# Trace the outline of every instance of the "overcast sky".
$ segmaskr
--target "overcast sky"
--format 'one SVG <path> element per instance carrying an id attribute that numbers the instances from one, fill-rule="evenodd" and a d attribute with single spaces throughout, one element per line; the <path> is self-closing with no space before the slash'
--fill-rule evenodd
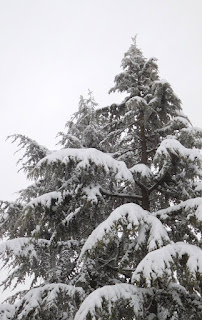
<path id="1" fill-rule="evenodd" d="M 0 0 L 0 103 L 1 109 L 0 124 L 0 148 L 1 152 L 0 181 L 0 199 L 12 199 L 13 193 L 26 185 L 23 173 L 17 174 L 16 162 L 18 157 L 13 155 L 17 147 L 4 140 L 9 134 L 18 133 L 27 135 L 40 143 L 52 149 L 57 141 L 55 137 L 58 131 L 63 130 L 65 123 L 72 113 L 76 111 L 80 94 L 86 96 L 89 87 L 93 92 L 96 100 L 100 107 L 116 102 L 121 102 L 121 97 L 113 94 L 109 95 L 108 91 L 113 85 L 114 76 L 120 72 L 121 60 L 125 51 L 129 48 L 133 35 L 138 34 L 137 42 L 146 57 L 157 57 L 159 61 L 160 76 L 170 82 L 175 92 L 182 100 L 184 111 L 190 118 L 194 126 L 202 126 L 201 90 L 202 86 L 202 64 L 201 60 L 202 52 L 202 0 L 196 0 L 66 0 Z"/>

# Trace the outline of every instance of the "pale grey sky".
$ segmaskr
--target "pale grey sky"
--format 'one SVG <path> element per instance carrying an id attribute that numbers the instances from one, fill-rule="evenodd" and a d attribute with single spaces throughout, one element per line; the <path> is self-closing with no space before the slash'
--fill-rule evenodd
<path id="1" fill-rule="evenodd" d="M 6 136 L 15 133 L 25 134 L 50 148 L 54 148 L 56 134 L 63 129 L 66 121 L 77 108 L 78 100 L 81 94 L 85 96 L 89 87 L 93 92 L 96 100 L 102 107 L 121 100 L 120 96 L 114 94 L 108 95 L 108 90 L 112 87 L 115 75 L 120 72 L 121 59 L 131 43 L 131 37 L 138 33 L 138 44 L 146 57 L 157 56 L 161 77 L 169 81 L 176 93 L 182 99 L 184 112 L 188 115 L 195 126 L 202 126 L 201 90 L 202 84 L 202 65 L 201 61 L 202 45 L 202 4 L 201 0 L 70 0 L 0 0 L 0 104 L 1 108 L 0 143 L 1 156 L 0 177 L 0 199 L 11 199 L 14 192 L 22 188 L 26 184 L 22 173 L 16 174 L 16 162 L 18 157 L 13 155 L 16 147 L 5 141 Z"/>

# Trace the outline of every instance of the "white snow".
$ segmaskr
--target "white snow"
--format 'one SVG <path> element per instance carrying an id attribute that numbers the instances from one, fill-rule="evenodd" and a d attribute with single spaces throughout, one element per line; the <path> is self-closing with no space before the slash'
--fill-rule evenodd
<path id="1" fill-rule="evenodd" d="M 188 120 L 187 119 L 187 118 L 180 116 L 175 116 L 177 117 L 173 117 L 172 120 L 171 120 L 163 127 L 159 129 L 158 128 L 158 132 L 165 131 L 169 129 L 173 130 L 172 129 L 172 127 L 176 125 L 174 124 L 180 124 L 180 123 L 186 128 L 180 129 L 183 130 L 190 130 L 190 124 Z"/>
<path id="2" fill-rule="evenodd" d="M 75 287 L 73 286 L 60 283 L 55 283 L 57 284 L 50 284 L 35 288 L 30 290 L 20 301 L 17 305 L 17 309 L 21 311 L 18 315 L 19 320 L 23 319 L 28 316 L 29 312 L 32 310 L 40 310 L 41 308 L 42 302 L 46 307 L 47 308 L 53 304 L 54 300 L 56 300 L 61 291 L 66 293 L 65 294 L 67 295 L 67 299 L 72 303 L 72 298 L 73 300 L 75 295 L 76 291 L 81 297 L 83 301 L 84 295 L 85 297 L 84 290 L 80 287 Z"/>
<path id="3" fill-rule="evenodd" d="M 75 216 L 76 218 L 77 213 L 79 212 L 81 208 L 80 207 L 76 209 L 74 209 L 76 210 L 72 212 L 67 215 L 67 217 L 64 217 L 66 218 L 62 220 L 62 224 L 64 225 L 69 223 Z"/>
<path id="4" fill-rule="evenodd" d="M 149 167 L 142 163 L 134 165 L 131 169 L 130 167 L 130 171 L 133 173 L 139 173 L 142 177 L 146 177 L 148 178 L 152 176 L 152 173 Z"/>
<path id="5" fill-rule="evenodd" d="M 79 139 L 75 136 L 71 134 L 67 133 L 66 136 L 67 138 L 79 144 L 80 146 L 81 144 L 81 143 Z"/>
<path id="6" fill-rule="evenodd" d="M 188 219 L 192 217 L 193 216 L 195 216 L 197 220 L 201 222 L 202 220 L 202 199 L 201 197 L 197 197 L 197 198 L 190 199 L 180 203 L 181 204 L 171 206 L 171 207 L 157 211 L 157 212 L 152 213 L 152 215 L 160 218 L 160 220 L 165 220 L 167 219 L 169 215 L 171 215 L 176 212 L 182 209 L 184 210 L 184 215 L 187 214 L 187 217 Z"/>
<path id="7" fill-rule="evenodd" d="M 171 123 L 174 122 L 180 122 L 186 127 L 188 127 L 185 129 L 189 128 L 190 124 L 190 123 L 186 117 L 178 116 L 176 117 L 174 117 Z"/>
<path id="8" fill-rule="evenodd" d="M 36 169 L 40 169 L 42 167 L 46 164 L 50 164 L 56 162 L 61 162 L 67 165 L 72 161 L 77 162 L 76 169 L 82 168 L 86 169 L 90 168 L 92 164 L 93 164 L 104 169 L 106 173 L 114 173 L 117 180 L 128 180 L 134 183 L 133 178 L 131 173 L 123 161 L 119 161 L 112 158 L 111 155 L 102 152 L 98 150 L 93 148 L 85 149 L 81 149 L 67 148 L 54 152 L 40 160 L 36 166 Z"/>
<path id="9" fill-rule="evenodd" d="M 90 185 L 87 187 L 82 188 L 83 192 L 87 198 L 88 201 L 91 201 L 97 203 L 98 201 L 97 196 L 101 196 L 100 190 L 100 186 Z"/>
<path id="10" fill-rule="evenodd" d="M 0 304 L 0 320 L 6 320 L 13 319 L 15 311 L 15 306 L 8 304 Z"/>
<path id="11" fill-rule="evenodd" d="M 157 84 L 163 84 L 161 85 L 169 84 L 167 80 L 166 79 L 162 79 L 160 80 L 155 80 L 154 83 Z"/>
<path id="12" fill-rule="evenodd" d="M 178 116 L 188 119 L 188 118 L 185 113 L 181 110 L 177 110 L 176 113 L 177 111 Z M 176 97 L 176 94 L 175 95 Z M 191 123 L 190 122 L 190 124 L 191 124 Z"/>
<path id="13" fill-rule="evenodd" d="M 195 191 L 200 192 L 202 191 L 202 182 L 197 182 L 196 181 L 195 186 L 196 184 Z"/>
<path id="14" fill-rule="evenodd" d="M 60 192 L 54 191 L 55 192 L 51 192 L 47 193 L 35 198 L 28 203 L 25 208 L 32 207 L 32 208 L 39 205 L 45 206 L 50 208 L 52 201 L 52 199 L 57 200 L 58 204 L 63 199 L 62 195 L 64 195 Z"/>
<path id="15" fill-rule="evenodd" d="M 157 148 L 156 154 L 154 158 L 154 161 L 158 159 L 156 158 L 163 155 L 167 157 L 170 157 L 170 153 L 174 154 L 174 155 L 189 159 L 189 160 L 194 161 L 197 159 L 198 160 L 202 163 L 202 157 L 198 149 L 189 149 L 184 147 L 180 142 L 175 139 L 166 139 L 162 141 L 158 149 Z"/>
<path id="16" fill-rule="evenodd" d="M 23 237 L 19 238 L 15 238 L 10 240 L 3 241 L 5 242 L 0 243 L 0 256 L 2 256 L 8 253 L 8 254 L 16 256 L 25 257 L 29 256 L 31 260 L 34 256 L 36 259 L 37 255 L 35 248 L 35 245 L 39 245 L 43 246 L 44 245 L 46 246 L 50 244 L 50 241 L 45 239 L 35 239 L 28 237 Z"/>
<path id="17" fill-rule="evenodd" d="M 138 288 L 134 285 L 126 284 L 118 284 L 114 285 L 108 285 L 94 291 L 84 300 L 76 314 L 74 320 L 86 320 L 89 312 L 93 320 L 99 319 L 96 314 L 96 311 L 103 308 L 103 301 L 105 300 L 108 304 L 108 312 L 110 316 L 111 306 L 121 298 L 129 300 L 130 306 L 133 307 L 136 316 L 140 316 L 142 308 L 143 302 L 143 295 L 146 290 Z"/>
<path id="18" fill-rule="evenodd" d="M 142 104 L 142 103 L 146 104 L 146 100 L 144 98 L 137 96 L 130 98 L 127 102 L 127 106 L 131 106 L 131 104 L 135 103 Z"/>
<path id="19" fill-rule="evenodd" d="M 183 255 L 187 255 L 186 267 L 189 271 L 189 275 L 192 280 L 197 280 L 197 274 L 202 273 L 202 251 L 199 247 L 182 242 L 178 242 L 176 243 L 170 244 L 147 254 L 144 259 L 140 262 L 132 276 L 132 282 L 139 282 L 142 278 L 146 280 L 145 281 L 147 286 L 152 286 L 153 281 L 157 279 L 163 279 L 168 284 L 173 280 L 174 268 L 176 271 L 176 259 L 179 260 L 181 259 Z"/>
<path id="20" fill-rule="evenodd" d="M 162 246 L 170 241 L 166 231 L 161 222 L 156 218 L 150 215 L 147 211 L 143 210 L 140 206 L 133 203 L 129 203 L 121 206 L 114 210 L 107 219 L 98 226 L 91 234 L 86 241 L 81 251 L 80 260 L 85 253 L 85 252 L 94 248 L 99 241 L 105 241 L 106 234 L 109 234 L 110 238 L 115 234 L 117 234 L 120 226 L 124 224 L 128 226 L 128 229 L 132 230 L 141 226 L 145 224 L 144 231 L 149 233 L 148 244 L 147 244 L 149 252 L 157 248 Z M 143 240 L 144 238 L 142 232 L 140 236 L 137 240 L 137 248 Z"/>
<path id="21" fill-rule="evenodd" d="M 10 240 L 5 241 L 0 244 L 0 255 L 4 255 L 7 251 L 11 251 L 13 255 L 17 256 L 19 255 L 23 256 L 27 256 L 27 254 L 31 254 L 32 256 L 36 254 L 34 248 L 33 244 L 31 242 L 31 238 L 27 238 L 23 237 L 21 238 L 17 238 Z"/>
<path id="22" fill-rule="evenodd" d="M 189 128 L 185 128 L 181 129 L 184 131 L 188 131 L 193 132 L 193 134 L 201 133 L 200 134 L 202 133 L 202 128 L 198 127 L 190 127 Z"/>

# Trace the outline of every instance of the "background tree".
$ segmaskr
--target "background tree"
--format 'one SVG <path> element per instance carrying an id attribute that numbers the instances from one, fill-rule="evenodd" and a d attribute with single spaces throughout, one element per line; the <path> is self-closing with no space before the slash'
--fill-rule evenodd
<path id="1" fill-rule="evenodd" d="M 95 101 L 91 91 L 89 89 L 88 94 L 88 98 L 86 99 L 82 96 L 80 96 L 79 103 L 78 111 L 74 113 L 70 120 L 66 124 L 66 133 L 62 132 L 59 132 L 58 136 L 61 137 L 60 143 L 63 147 L 74 148 L 92 148 L 90 147 L 98 148 L 99 142 L 103 137 L 103 133 L 100 128 L 95 117 L 95 107 L 99 105 Z"/>
<path id="2" fill-rule="evenodd" d="M 79 109 L 67 124 L 67 133 L 60 133 L 62 149 L 57 151 L 50 151 L 29 138 L 19 135 L 12 136 L 25 150 L 21 168 L 34 182 L 31 186 L 19 192 L 19 198 L 13 203 L 1 202 L 1 217 L 0 224 L 2 235 L 7 237 L 7 241 L 0 245 L 0 254 L 11 270 L 4 282 L 5 287 L 11 285 L 15 279 L 17 284 L 23 281 L 28 274 L 33 280 L 30 290 L 19 295 L 19 301 L 15 304 L 15 297 L 9 300 L 12 305 L 1 305 L 0 310 L 1 319 L 73 319 L 77 320 L 104 319 L 168 319 L 200 319 L 202 315 L 202 257 L 201 242 L 202 200 L 201 170 L 202 158 L 199 150 L 201 146 L 202 130 L 192 127 L 188 119 L 182 112 L 181 103 L 167 81 L 159 79 L 156 58 L 146 59 L 137 47 L 135 39 L 122 60 L 123 71 L 115 79 L 115 86 L 109 92 L 118 90 L 127 94 L 122 104 L 97 109 L 90 91 L 88 99 L 80 98 Z"/>

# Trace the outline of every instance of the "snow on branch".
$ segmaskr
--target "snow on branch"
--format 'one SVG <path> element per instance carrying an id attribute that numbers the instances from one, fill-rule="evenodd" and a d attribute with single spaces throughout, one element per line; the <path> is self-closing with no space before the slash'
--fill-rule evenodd
<path id="1" fill-rule="evenodd" d="M 80 260 L 87 250 L 92 250 L 96 246 L 98 242 L 102 241 L 107 243 L 108 239 L 107 234 L 111 238 L 119 232 L 120 226 L 125 225 L 128 231 L 133 231 L 142 225 L 145 224 L 144 229 L 144 233 L 149 233 L 147 246 L 149 251 L 155 250 L 157 248 L 161 247 L 165 244 L 170 242 L 168 235 L 161 222 L 156 218 L 150 215 L 147 211 L 143 210 L 140 206 L 133 203 L 129 203 L 121 206 L 114 210 L 107 219 L 98 226 L 91 234 L 86 241 L 83 247 L 80 256 Z M 145 241 L 146 234 L 142 234 L 137 240 L 137 248 L 141 243 Z"/>
<path id="2" fill-rule="evenodd" d="M 76 314 L 74 320 L 78 320 L 97 319 L 100 314 L 100 310 L 102 312 L 102 316 L 106 313 L 107 316 L 112 315 L 114 307 L 117 311 L 121 305 L 121 300 L 125 300 L 133 310 L 134 316 L 139 318 L 142 314 L 143 308 L 143 304 L 144 296 L 149 293 L 147 290 L 139 288 L 133 285 L 127 284 L 118 284 L 112 285 L 105 286 L 94 291 L 84 300 Z M 122 313 L 124 309 L 123 307 Z"/>
<path id="3" fill-rule="evenodd" d="M 20 238 L 17 238 L 5 241 L 0 244 L 0 256 L 5 255 L 3 254 L 9 253 L 15 256 L 19 256 L 23 257 L 24 256 L 26 257 L 28 254 L 32 256 L 36 256 L 36 252 L 35 252 L 33 243 L 31 242 L 31 238 L 27 237 L 28 238 L 24 237 Z"/>
<path id="4" fill-rule="evenodd" d="M 0 320 L 8 320 L 13 319 L 15 311 L 15 306 L 8 304 L 0 304 Z"/>
<path id="5" fill-rule="evenodd" d="M 24 237 L 20 238 L 16 238 L 2 242 L 0 245 L 0 257 L 3 262 L 3 267 L 7 266 L 9 273 L 7 279 L 2 284 L 6 287 L 10 286 L 12 280 L 16 277 L 19 272 L 22 279 L 18 281 L 20 282 L 23 280 L 26 273 L 29 274 L 30 271 L 29 267 L 38 260 L 38 248 L 46 247 L 50 245 L 50 241 L 43 239 L 39 239 L 35 240 L 29 237 Z M 21 260 L 21 263 L 18 262 Z"/>
<path id="6" fill-rule="evenodd" d="M 35 198 L 28 203 L 25 208 L 25 209 L 31 207 L 33 207 L 32 208 L 37 206 L 40 205 L 50 208 L 52 204 L 53 199 L 54 200 L 58 203 L 62 202 L 63 196 L 62 192 L 53 191 L 53 192 L 46 193 L 40 196 Z"/>
<path id="7" fill-rule="evenodd" d="M 35 316 L 38 320 L 43 318 L 42 312 L 47 315 L 47 312 L 51 312 L 50 317 L 51 319 L 55 312 L 58 308 L 60 314 L 56 314 L 57 319 L 64 319 L 64 315 L 68 319 L 73 319 L 73 304 L 77 304 L 75 302 L 83 301 L 85 296 L 84 291 L 81 287 L 77 287 L 60 283 L 55 283 L 53 284 L 48 284 L 41 287 L 34 288 L 27 293 L 23 298 L 17 305 L 16 315 L 18 315 L 17 319 L 28 319 L 30 315 Z"/>
<path id="8" fill-rule="evenodd" d="M 108 190 L 102 188 L 101 186 L 99 189 L 101 194 L 109 197 L 128 199 L 135 200 L 142 200 L 142 196 L 134 194 L 130 194 L 120 193 L 112 192 L 114 193 L 107 191 Z"/>
<path id="9" fill-rule="evenodd" d="M 37 247 L 47 247 L 51 246 L 51 240 L 41 239 L 43 238 L 36 239 L 29 237 L 20 237 L 22 238 L 17 238 L 9 240 L 3 241 L 5 242 L 0 243 L 0 257 L 2 257 L 6 254 L 10 256 L 21 257 L 29 258 L 30 260 L 33 258 L 37 258 Z M 58 241 L 58 246 L 63 246 L 69 248 L 76 246 L 79 242 L 76 240 L 70 239 L 72 240 L 64 241 Z"/>
<path id="10" fill-rule="evenodd" d="M 168 219 L 174 215 L 178 212 L 182 210 L 184 211 L 184 214 L 187 214 L 187 219 L 189 220 L 193 217 L 194 217 L 198 220 L 196 221 L 202 222 L 202 199 L 201 197 L 197 197 L 199 198 L 190 199 L 180 203 L 181 204 L 171 206 L 171 207 L 154 212 L 152 215 L 157 217 L 162 221 L 164 221 Z"/>
<path id="11" fill-rule="evenodd" d="M 141 97 L 137 96 L 135 96 L 131 98 L 127 101 L 126 105 L 129 109 L 136 106 L 141 107 L 145 106 L 146 108 L 147 104 L 147 103 L 145 99 Z"/>
<path id="12" fill-rule="evenodd" d="M 178 157 L 186 158 L 192 161 L 198 160 L 201 164 L 202 162 L 202 157 L 198 149 L 189 149 L 184 147 L 180 142 L 175 139 L 166 139 L 162 141 L 159 147 L 156 152 L 156 154 L 154 160 L 155 162 L 159 157 L 164 156 L 170 158 L 170 154 L 173 154 L 177 156 Z"/>
<path id="13" fill-rule="evenodd" d="M 18 134 L 15 134 L 7 137 L 7 139 L 12 139 L 12 143 L 13 143 L 17 141 L 19 142 L 18 144 L 19 150 L 18 148 L 17 152 L 23 149 L 25 149 L 25 151 L 22 157 L 22 158 L 19 159 L 17 163 L 22 163 L 22 168 L 19 170 L 24 170 L 25 172 L 29 174 L 32 169 L 33 169 L 37 162 L 49 154 L 50 154 L 50 151 L 45 147 L 41 145 L 40 145 L 35 141 L 24 135 Z"/>
<path id="14" fill-rule="evenodd" d="M 26 275 L 30 275 L 30 265 L 34 264 L 37 260 L 37 250 L 36 246 L 32 240 L 32 239 L 28 237 L 22 238 L 16 238 L 9 240 L 5 241 L 0 244 L 0 257 L 3 263 L 2 267 L 7 267 L 8 271 L 8 275 L 6 279 L 1 282 L 5 289 L 11 286 L 14 288 L 16 287 L 18 283 L 24 282 Z M 17 279 L 18 277 L 18 281 L 14 284 L 12 281 Z M 40 239 L 39 242 L 44 242 L 47 240 Z M 44 243 L 41 244 L 44 245 Z"/>
<path id="15" fill-rule="evenodd" d="M 150 178 L 151 178 L 152 174 L 151 169 L 147 166 L 145 164 L 141 163 L 142 164 L 137 164 L 135 165 L 131 168 L 130 169 L 131 172 L 135 174 L 140 174 L 141 177 Z"/>
<path id="16" fill-rule="evenodd" d="M 188 128 L 190 127 L 190 123 L 188 119 L 183 116 L 175 116 L 177 117 L 173 117 L 173 119 L 169 121 L 166 125 L 159 129 L 157 129 L 157 132 L 162 132 L 166 131 L 164 132 L 171 130 L 178 130 L 184 128 Z"/>
<path id="17" fill-rule="evenodd" d="M 174 271 L 176 271 L 178 267 L 183 269 L 187 274 L 187 278 L 186 279 L 193 283 L 198 281 L 202 274 L 202 251 L 199 247 L 182 242 L 176 242 L 178 243 L 169 244 L 166 246 L 149 253 L 145 257 L 139 264 L 133 274 L 132 279 L 132 283 L 145 283 L 147 287 L 153 286 L 157 281 L 163 281 L 167 287 L 169 283 L 173 281 L 174 277 Z"/>
<path id="18" fill-rule="evenodd" d="M 64 163 L 66 166 L 73 162 L 76 164 L 76 169 L 89 169 L 93 164 L 98 167 L 102 167 L 106 173 L 114 173 L 117 180 L 128 180 L 134 183 L 133 178 L 131 173 L 123 161 L 119 161 L 114 159 L 108 154 L 106 154 L 93 148 L 85 149 L 79 149 L 69 148 L 67 149 L 63 149 L 55 152 L 45 157 L 39 161 L 35 168 L 35 173 L 43 169 L 47 165 L 51 165 L 55 163 Z"/>
<path id="19" fill-rule="evenodd" d="M 97 186 L 92 184 L 91 184 L 88 186 L 83 188 L 83 191 L 82 189 L 85 198 L 89 201 L 91 201 L 95 203 L 99 202 L 98 201 L 98 197 L 102 197 L 101 196 L 100 186 L 98 184 Z"/>

